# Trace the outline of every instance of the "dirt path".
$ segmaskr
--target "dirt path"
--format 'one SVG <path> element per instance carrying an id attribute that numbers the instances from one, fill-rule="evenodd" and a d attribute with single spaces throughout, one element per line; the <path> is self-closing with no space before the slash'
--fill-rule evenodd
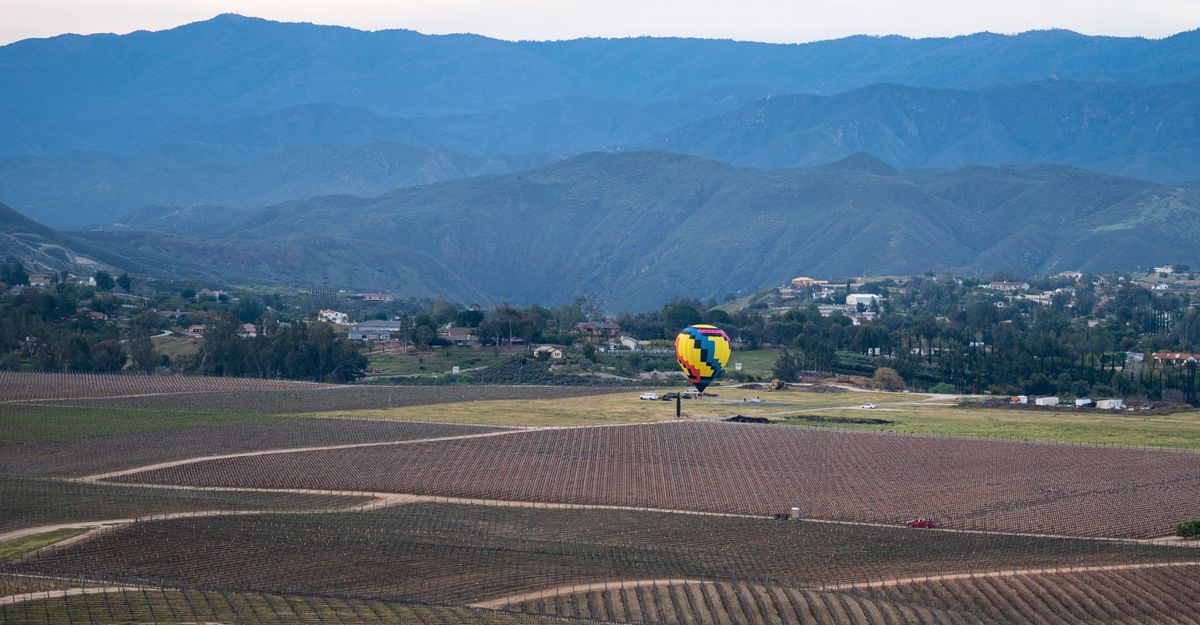
<path id="1" fill-rule="evenodd" d="M 1200 566 L 1200 560 L 1192 561 L 1158 562 L 1086 566 L 1048 567 L 1003 570 L 972 573 L 941 574 L 916 577 L 898 578 L 887 580 L 826 585 L 818 587 L 819 590 L 839 590 L 890 587 L 932 581 L 945 581 L 1011 577 L 1023 575 L 1045 575 L 1113 571 Z"/>
<path id="2" fill-rule="evenodd" d="M 508 435 L 525 431 L 525 428 L 514 428 L 505 430 L 439 437 L 405 440 L 303 447 L 280 448 L 204 456 L 163 462 L 121 470 L 95 474 L 76 479 L 80 481 L 100 481 L 147 471 L 170 468 L 207 461 L 280 454 L 371 447 L 425 443 Z"/>
<path id="3" fill-rule="evenodd" d="M 627 580 L 568 585 L 472 603 L 467 607 L 491 609 L 500 609 L 508 605 L 517 604 L 547 596 L 553 597 L 562 594 L 571 594 L 603 590 L 632 589 L 642 587 L 661 585 L 667 586 L 674 585 L 711 585 L 717 583 L 712 581 L 677 578 L 663 578 L 665 579 Z"/>
<path id="4" fill-rule="evenodd" d="M 0 605 L 12 605 L 31 601 L 85 595 L 127 591 L 135 591 L 142 590 L 141 586 L 125 585 L 119 586 L 87 587 L 53 590 L 45 590 L 0 597 Z"/>

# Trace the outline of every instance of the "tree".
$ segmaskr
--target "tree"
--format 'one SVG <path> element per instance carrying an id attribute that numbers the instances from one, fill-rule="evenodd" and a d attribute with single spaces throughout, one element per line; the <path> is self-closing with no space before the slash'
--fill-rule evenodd
<path id="1" fill-rule="evenodd" d="M 154 347 L 153 343 L 149 337 L 145 336 L 140 336 L 129 341 L 129 348 L 130 356 L 134 368 L 145 373 L 152 373 L 161 360 Z"/>
<path id="2" fill-rule="evenodd" d="M 95 273 L 94 278 L 97 288 L 103 291 L 107 291 L 113 289 L 116 284 L 111 276 L 106 272 L 101 270 Z"/>
<path id="3" fill-rule="evenodd" d="M 117 278 L 116 283 L 121 289 L 127 293 L 130 292 L 131 286 L 131 279 L 128 273 L 123 273 Z"/>
<path id="4" fill-rule="evenodd" d="M 903 379 L 896 370 L 888 367 L 880 367 L 875 370 L 873 377 L 873 381 L 880 390 L 895 391 L 900 391 L 904 390 L 906 385 Z"/>
<path id="5" fill-rule="evenodd" d="M 784 349 L 780 353 L 775 362 L 772 369 L 773 376 L 778 379 L 785 382 L 792 382 L 797 380 L 799 373 L 799 364 L 797 360 L 788 350 Z"/>

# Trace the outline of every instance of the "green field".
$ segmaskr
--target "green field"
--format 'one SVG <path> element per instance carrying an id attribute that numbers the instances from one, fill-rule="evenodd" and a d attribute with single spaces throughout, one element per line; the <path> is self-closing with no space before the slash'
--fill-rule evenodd
<path id="1" fill-rule="evenodd" d="M 86 532 L 87 528 L 82 527 L 78 528 L 65 528 L 31 535 L 0 542 L 0 562 L 14 558 L 48 545 L 80 535 Z"/>
<path id="2" fill-rule="evenodd" d="M 639 400 L 641 393 L 661 393 L 684 390 L 682 386 L 665 388 L 632 388 L 622 392 L 575 398 L 465 402 L 383 409 L 326 412 L 309 415 L 316 417 L 369 418 L 395 420 L 414 420 L 511 426 L 573 426 L 652 422 L 675 419 L 675 402 Z M 780 416 L 797 411 L 854 406 L 867 402 L 918 401 L 926 396 L 912 394 L 864 392 L 817 393 L 794 390 L 775 392 L 714 386 L 708 390 L 717 396 L 683 401 L 684 418 L 697 419 L 727 418 L 738 414 Z M 753 403 L 752 399 L 761 399 L 763 403 Z"/>
<path id="3" fill-rule="evenodd" d="M 492 366 L 510 358 L 511 354 L 496 351 L 489 349 L 477 349 L 466 347 L 449 347 L 432 352 L 419 355 L 402 355 L 390 352 L 382 352 L 368 353 L 371 375 L 412 375 L 426 376 L 449 374 L 454 366 L 459 366 L 464 372 L 470 369 Z"/>
<path id="4" fill-rule="evenodd" d="M 0 404 L 0 446 L 72 440 L 105 435 L 160 431 L 195 427 L 232 424 L 281 419 L 278 415 L 173 409 L 150 409 L 9 404 Z"/>
<path id="5" fill-rule="evenodd" d="M 810 411 L 806 414 L 846 418 L 873 418 L 889 420 L 894 423 L 862 425 L 814 422 L 798 419 L 782 419 L 787 423 L 812 426 L 836 427 L 919 434 L 989 437 L 1022 440 L 1200 450 L 1200 410 L 1164 415 L 1137 415 L 1133 413 L 1107 413 L 1100 411 L 1078 412 L 1061 412 L 992 408 L 962 408 L 934 403 L 896 406 L 880 403 L 876 410 L 850 409 L 837 409 Z"/>

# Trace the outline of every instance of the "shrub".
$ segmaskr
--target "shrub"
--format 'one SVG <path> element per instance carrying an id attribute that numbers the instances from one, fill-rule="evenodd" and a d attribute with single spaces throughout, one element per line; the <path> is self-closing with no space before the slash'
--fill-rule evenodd
<path id="1" fill-rule="evenodd" d="M 929 388 L 929 392 L 941 394 L 952 394 L 958 392 L 954 385 L 944 382 L 937 383 Z"/>
<path id="2" fill-rule="evenodd" d="M 1176 535 L 1185 538 L 1195 538 L 1200 537 L 1200 519 L 1199 519 L 1179 523 L 1176 529 Z"/>
<path id="3" fill-rule="evenodd" d="M 905 387 L 905 382 L 896 370 L 888 367 L 880 367 L 875 370 L 872 380 L 874 385 L 881 390 L 892 391 L 902 391 Z"/>

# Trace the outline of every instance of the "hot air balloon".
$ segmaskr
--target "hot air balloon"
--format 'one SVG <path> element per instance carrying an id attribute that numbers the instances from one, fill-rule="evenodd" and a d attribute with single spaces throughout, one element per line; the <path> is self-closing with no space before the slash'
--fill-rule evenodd
<path id="1" fill-rule="evenodd" d="M 701 392 L 713 381 L 720 377 L 728 361 L 731 351 L 729 338 L 723 330 L 711 325 L 692 325 L 680 332 L 675 341 L 675 349 L 678 362 L 692 384 Z"/>

